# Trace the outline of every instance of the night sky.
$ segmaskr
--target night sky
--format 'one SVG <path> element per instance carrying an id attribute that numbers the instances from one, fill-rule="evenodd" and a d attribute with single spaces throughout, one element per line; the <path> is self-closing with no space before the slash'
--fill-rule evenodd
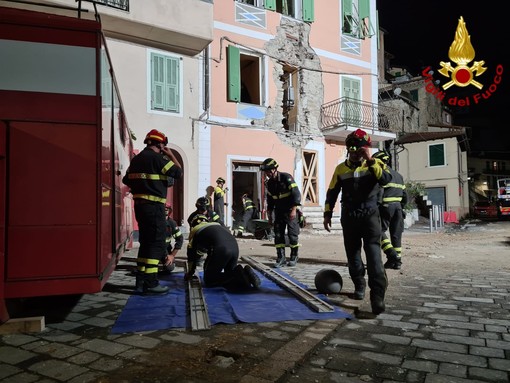
<path id="1" fill-rule="evenodd" d="M 469 106 L 450 105 L 453 116 L 453 125 L 471 126 L 469 133 L 471 150 L 475 153 L 484 152 L 486 156 L 510 159 L 510 90 L 510 19 L 500 6 L 505 2 L 472 2 L 457 0 L 432 0 L 421 2 L 409 0 L 377 0 L 379 15 L 379 26 L 387 32 L 385 43 L 386 51 L 393 55 L 392 66 L 404 66 L 414 75 L 419 75 L 429 65 L 434 72 L 433 80 L 440 80 L 440 86 L 450 81 L 450 77 L 446 77 L 437 72 L 441 69 L 440 61 L 449 62 L 454 68 L 458 65 L 450 59 L 448 53 L 454 40 L 460 16 L 463 17 L 476 57 L 466 65 L 471 69 L 475 61 L 484 61 L 485 72 L 473 78 L 484 86 L 481 90 L 472 85 L 466 87 L 452 86 L 444 91 L 447 101 L 456 97 L 470 102 Z M 480 98 L 478 104 L 474 102 L 475 94 L 491 94 L 487 99 Z M 493 83 L 497 70 L 502 71 L 500 84 Z"/>

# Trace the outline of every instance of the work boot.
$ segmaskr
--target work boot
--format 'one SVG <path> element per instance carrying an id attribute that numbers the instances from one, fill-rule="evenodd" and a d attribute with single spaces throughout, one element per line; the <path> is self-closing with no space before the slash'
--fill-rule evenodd
<path id="1" fill-rule="evenodd" d="M 384 297 L 371 291 L 370 294 L 370 298 L 371 302 L 372 312 L 374 315 L 378 315 L 384 312 L 385 308 Z"/>
<path id="2" fill-rule="evenodd" d="M 167 286 L 163 286 L 159 284 L 157 286 L 150 288 L 146 288 L 144 293 L 146 294 L 161 295 L 165 294 L 169 291 L 169 287 Z"/>
<path id="3" fill-rule="evenodd" d="M 261 283 L 260 279 L 256 274 L 250 265 L 246 265 L 245 267 L 244 265 L 244 272 L 250 282 L 250 283 L 254 288 L 258 289 Z"/>
<path id="4" fill-rule="evenodd" d="M 298 260 L 298 248 L 296 247 L 294 248 L 292 248 L 291 251 L 290 259 L 287 263 L 287 266 L 292 267 L 293 267 L 297 264 Z"/>
<path id="5" fill-rule="evenodd" d="M 277 251 L 277 259 L 274 265 L 275 268 L 278 268 L 285 265 L 286 263 L 285 252 L 285 248 L 278 248 Z"/>
<path id="6" fill-rule="evenodd" d="M 138 271 L 136 271 L 136 276 L 135 293 L 138 294 L 143 294 L 144 292 L 144 280 L 142 275 L 139 275 Z"/>
<path id="7" fill-rule="evenodd" d="M 355 290 L 353 295 L 353 299 L 358 300 L 363 300 L 365 296 L 366 287 L 366 283 L 364 279 L 362 282 L 356 283 L 355 284 Z"/>

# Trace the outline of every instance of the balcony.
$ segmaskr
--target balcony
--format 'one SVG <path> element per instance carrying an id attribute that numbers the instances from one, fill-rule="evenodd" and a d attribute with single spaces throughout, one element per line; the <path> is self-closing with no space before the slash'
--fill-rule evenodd
<path id="1" fill-rule="evenodd" d="M 400 110 L 392 107 L 362 101 L 344 97 L 324 104 L 321 108 L 321 130 L 325 138 L 336 141 L 345 141 L 347 135 L 359 128 L 364 130 L 371 135 L 372 140 L 376 142 L 396 139 L 397 132 L 402 131 L 402 122 L 401 118 L 402 114 Z"/>
<path id="2" fill-rule="evenodd" d="M 104 34 L 108 37 L 190 56 L 195 56 L 208 46 L 213 39 L 213 5 L 212 0 L 141 0 L 133 1 L 123 0 L 97 1 L 96 5 L 91 2 L 83 0 L 78 6 L 76 0 L 45 0 L 38 2 L 11 2 L 8 6 L 89 19 L 95 19 L 94 5 L 96 6 L 101 22 Z M 101 3 L 112 5 L 107 7 Z M 117 4 L 122 6 L 113 7 Z"/>

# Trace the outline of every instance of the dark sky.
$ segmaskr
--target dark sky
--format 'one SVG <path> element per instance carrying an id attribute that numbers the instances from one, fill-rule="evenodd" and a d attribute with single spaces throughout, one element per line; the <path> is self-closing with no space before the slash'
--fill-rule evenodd
<path id="1" fill-rule="evenodd" d="M 509 91 L 510 73 L 510 19 L 505 13 L 498 2 L 470 2 L 463 0 L 432 0 L 421 2 L 409 0 L 377 0 L 379 15 L 379 26 L 387 31 L 385 42 L 386 51 L 393 55 L 392 65 L 405 67 L 414 75 L 419 75 L 423 69 L 429 66 L 434 70 L 434 80 L 440 80 L 440 87 L 451 79 L 438 73 L 441 61 L 451 63 L 452 67 L 458 66 L 448 56 L 449 50 L 454 40 L 460 16 L 463 17 L 475 54 L 475 59 L 466 65 L 471 68 L 475 61 L 484 61 L 487 69 L 483 74 L 473 78 L 484 86 L 481 90 L 472 85 L 465 87 L 452 86 L 445 91 L 447 100 L 455 96 L 469 99 L 471 107 L 451 107 L 454 117 L 453 124 L 472 127 L 470 145 L 473 151 L 485 151 L 487 155 L 491 152 L 500 157 L 510 158 L 510 95 Z M 473 100 L 474 95 L 486 92 L 493 83 L 498 65 L 503 67 L 502 82 L 494 87 L 489 98 L 474 105 Z"/>

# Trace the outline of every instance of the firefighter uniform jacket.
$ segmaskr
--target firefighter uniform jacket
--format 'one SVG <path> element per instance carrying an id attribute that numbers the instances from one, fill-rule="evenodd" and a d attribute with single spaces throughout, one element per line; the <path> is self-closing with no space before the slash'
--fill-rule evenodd
<path id="1" fill-rule="evenodd" d="M 301 206 L 301 194 L 297 185 L 293 178 L 290 174 L 283 172 L 278 172 L 278 177 L 275 179 L 270 178 L 266 184 L 266 189 L 267 195 L 266 199 L 267 203 L 267 209 L 271 211 L 275 210 L 275 214 L 281 214 L 286 213 L 291 210 L 295 206 Z"/>
<path id="2" fill-rule="evenodd" d="M 167 189 L 171 184 L 174 178 L 180 178 L 182 175 L 182 169 L 166 156 L 158 153 L 149 148 L 146 148 L 136 155 L 132 160 L 126 174 L 123 178 L 123 183 L 127 185 L 131 190 L 134 199 L 140 199 L 165 204 L 167 195 Z"/>
<path id="3" fill-rule="evenodd" d="M 402 175 L 393 169 L 388 167 L 388 169 L 392 176 L 392 180 L 387 184 L 383 186 L 381 201 L 382 205 L 387 205 L 391 203 L 400 203 L 403 209 L 408 199 L 405 184 Z"/>
<path id="4" fill-rule="evenodd" d="M 373 159 L 369 161 L 363 161 L 360 165 L 347 160 L 337 166 L 332 177 L 326 196 L 326 200 L 324 214 L 325 218 L 329 215 L 330 219 L 340 191 L 342 191 L 342 200 L 341 198 L 342 209 L 351 212 L 360 211 L 377 208 L 378 204 L 378 194 L 380 189 L 378 185 L 384 186 L 391 181 L 391 174 L 388 167 L 379 159 Z"/>
<path id="5" fill-rule="evenodd" d="M 182 233 L 176 223 L 171 217 L 167 217 L 166 222 L 166 237 L 167 251 L 169 255 L 174 248 L 178 250 L 182 248 L 184 240 Z M 173 247 L 171 243 L 172 237 L 176 241 Z"/>

